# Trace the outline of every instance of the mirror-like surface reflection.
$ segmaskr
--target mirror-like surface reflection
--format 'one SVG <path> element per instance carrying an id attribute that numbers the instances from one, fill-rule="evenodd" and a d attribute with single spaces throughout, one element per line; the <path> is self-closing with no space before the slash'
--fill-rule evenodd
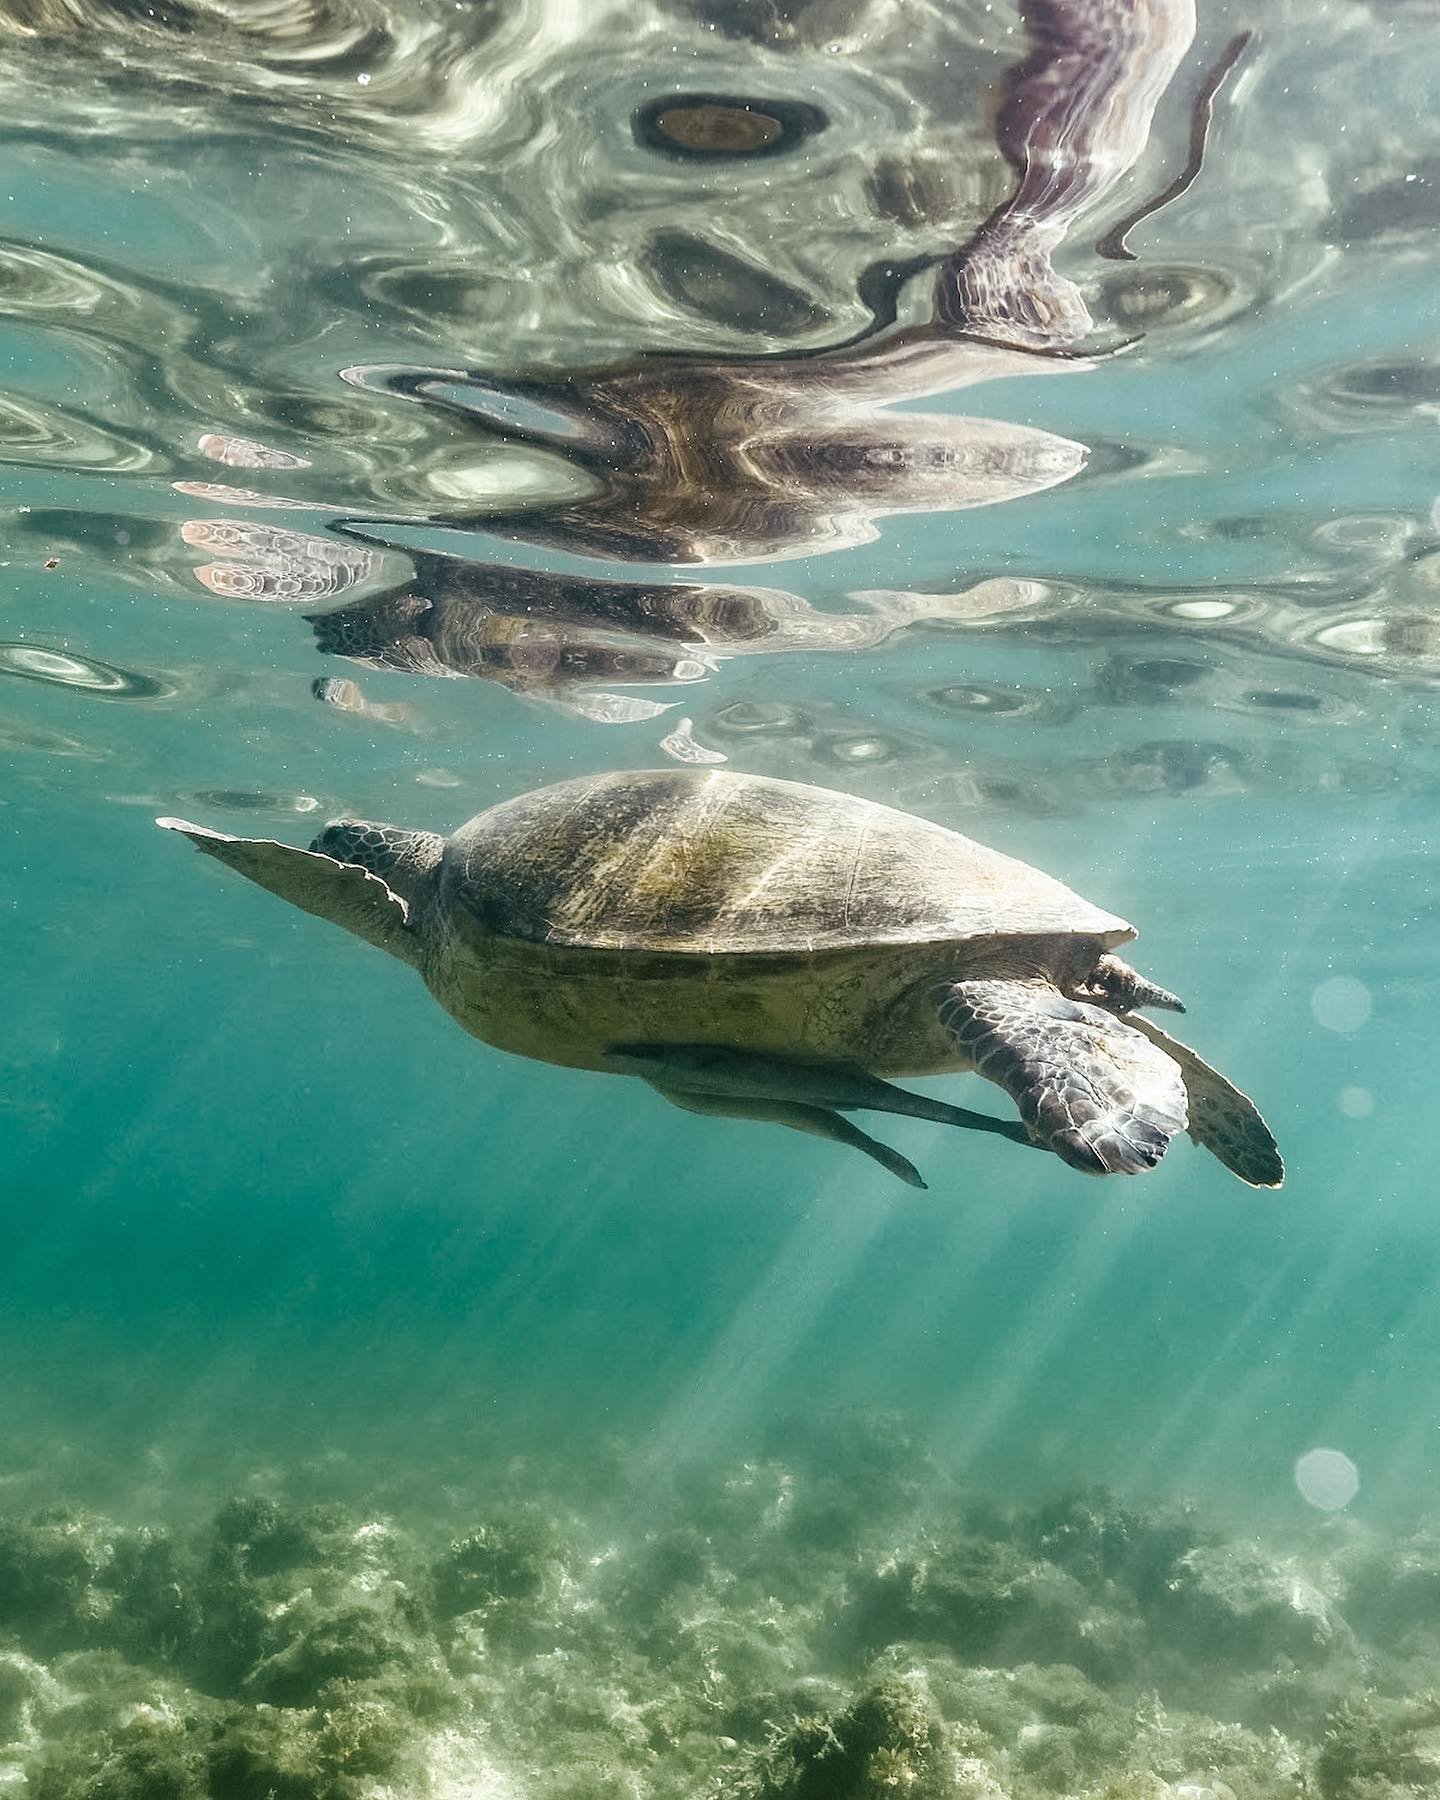
<path id="1" fill-rule="evenodd" d="M 1417 1800 L 1440 1791 L 1434 1065 L 1440 540 L 1434 448 L 1439 39 L 1422 0 L 594 0 L 0 0 L 0 920 L 0 1795 L 6 1800 L 1208 1800 Z M 556 787 L 631 797 L 496 855 L 413 935 L 414 970 L 358 941 L 423 913 L 441 841 Z M 867 822 L 866 848 L 771 817 L 726 835 L 724 806 L 663 831 L 657 794 L 795 796 L 809 817 Z M 709 942 L 679 971 L 638 927 L 702 934 L 702 898 L 758 934 L 739 976 Z M 288 908 L 153 827 L 179 814 L 219 859 L 339 883 Z M 953 926 L 984 864 L 1007 935 L 946 938 L 932 970 L 913 896 Z M 580 913 L 596 933 L 588 986 L 557 939 Z M 1145 987 L 1101 940 L 1136 920 Z M 848 975 L 796 940 L 825 926 Z M 504 951 L 510 983 L 457 978 Z M 1061 893 L 1049 932 L 1020 903 Z"/>

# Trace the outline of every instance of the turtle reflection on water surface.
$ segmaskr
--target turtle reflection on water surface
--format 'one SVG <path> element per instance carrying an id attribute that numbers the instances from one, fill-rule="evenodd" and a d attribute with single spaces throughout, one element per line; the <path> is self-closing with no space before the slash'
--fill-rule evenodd
<path id="1" fill-rule="evenodd" d="M 937 825 L 847 794 L 757 776 L 690 769 L 587 776 L 523 795 L 479 814 L 450 837 L 353 820 L 330 824 L 309 850 L 159 820 L 270 891 L 415 965 L 438 999 L 469 1032 L 499 1048 L 564 1066 L 641 1075 L 676 1105 L 699 1112 L 777 1122 L 860 1149 L 907 1182 L 923 1185 L 912 1164 L 841 1117 L 856 1108 L 897 1113 L 993 1132 L 1047 1149 L 1088 1174 L 1149 1170 L 1183 1129 L 1254 1186 L 1279 1186 L 1284 1165 L 1254 1104 L 1196 1055 L 1136 1014 L 1139 1006 L 1181 1007 L 1113 955 L 1134 929 L 1036 870 Z M 884 1076 L 974 1071 L 1003 1086 L 1020 1107 L 1020 1125 L 898 1090 Z"/>

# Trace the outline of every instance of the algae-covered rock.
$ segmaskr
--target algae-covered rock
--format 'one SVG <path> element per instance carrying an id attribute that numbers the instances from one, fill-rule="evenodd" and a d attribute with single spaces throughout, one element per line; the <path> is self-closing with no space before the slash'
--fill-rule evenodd
<path id="1" fill-rule="evenodd" d="M 59 1685 L 43 1666 L 20 1652 L 0 1652 L 0 1749 L 27 1745 L 35 1739 L 38 1726 L 45 1714 L 60 1704 L 62 1693 Z"/>
<path id="2" fill-rule="evenodd" d="M 382 1604 L 360 1604 L 341 1607 L 316 1616 L 276 1652 L 261 1659 L 241 1684 L 246 1696 L 278 1706 L 307 1706 L 317 1701 L 332 1683 L 364 1681 L 391 1672 L 400 1672 L 435 1660 L 435 1649 L 405 1625 L 396 1608 Z"/>
<path id="3" fill-rule="evenodd" d="M 861 1692 L 846 1708 L 832 1715 L 798 1718 L 733 1791 L 746 1800 L 889 1800 L 902 1793 L 914 1800 L 959 1800 L 955 1751 L 922 1674 L 887 1675 Z"/>
<path id="4" fill-rule="evenodd" d="M 1154 1600 L 1153 1612 L 1175 1644 L 1180 1640 L 1191 1659 L 1224 1659 L 1255 1665 L 1285 1658 L 1316 1660 L 1349 1643 L 1349 1630 L 1317 1586 L 1292 1562 L 1271 1559 L 1253 1545 L 1199 1546 L 1179 1558 Z"/>
<path id="5" fill-rule="evenodd" d="M 369 1787 L 369 1777 L 392 1773 L 399 1760 L 408 1737 L 382 1709 L 342 1718 L 331 1712 L 263 1707 L 234 1710 L 204 1749 L 210 1800 L 358 1800 Z"/>
<path id="6" fill-rule="evenodd" d="M 209 1785 L 204 1755 L 198 1745 L 179 1733 L 143 1737 L 117 1744 L 98 1755 L 64 1755 L 34 1760 L 26 1766 L 27 1800 L 223 1800 Z"/>
<path id="7" fill-rule="evenodd" d="M 374 1558 L 357 1536 L 356 1521 L 338 1508 L 288 1509 L 270 1498 L 247 1496 L 227 1502 L 217 1514 L 197 1578 L 195 1594 L 198 1615 L 188 1664 L 196 1680 L 211 1693 L 234 1693 L 262 1660 L 286 1647 L 305 1629 L 327 1596 L 341 1597 L 356 1575 L 374 1575 Z M 300 1596 L 306 1600 L 306 1619 L 286 1624 Z"/>
<path id="8" fill-rule="evenodd" d="M 898 1418 L 854 1408 L 832 1407 L 790 1415 L 779 1422 L 768 1444 L 774 1466 L 784 1466 L 792 1482 L 781 1528 L 793 1551 L 838 1553 L 853 1548 L 922 1504 L 927 1482 L 935 1481 L 935 1464 Z"/>
<path id="9" fill-rule="evenodd" d="M 385 1524 L 359 1521 L 344 1509 L 321 1506 L 294 1512 L 268 1500 L 248 1499 L 229 1503 L 218 1516 L 196 1586 L 199 1617 L 186 1667 L 205 1690 L 285 1706 L 306 1706 L 320 1699 L 327 1685 L 339 1680 L 362 1681 L 402 1669 L 433 1670 L 440 1662 L 423 1594 L 423 1573 L 408 1546 Z"/>
<path id="10" fill-rule="evenodd" d="M 0 1521 L 0 1634 L 9 1635 L 29 1653 L 40 1656 L 97 1642 L 104 1622 L 113 1605 L 113 1596 L 101 1583 L 113 1554 L 111 1541 L 100 1523 L 79 1510 L 51 1509 L 24 1520 Z"/>
<path id="11" fill-rule="evenodd" d="M 1410 1800 L 1410 1796 L 1427 1800 L 1440 1790 L 1440 1696 L 1406 1700 L 1386 1700 L 1372 1694 L 1353 1699 L 1336 1710 L 1327 1723 L 1315 1768 L 1321 1800 Z"/>
<path id="12" fill-rule="evenodd" d="M 902 1638 L 940 1644 L 967 1660 L 1078 1660 L 1086 1654 L 1083 1624 L 1091 1604 L 1081 1584 L 1053 1564 L 1028 1557 L 1011 1544 L 955 1536 L 880 1565 L 856 1582 L 850 1621 L 862 1645 L 878 1648 Z"/>
<path id="13" fill-rule="evenodd" d="M 248 1577 L 261 1578 L 305 1567 L 324 1565 L 331 1568 L 356 1560 L 353 1550 L 357 1522 L 345 1508 L 323 1505 L 293 1510 L 268 1497 L 242 1496 L 223 1504 L 214 1520 L 215 1541 L 233 1551 Z"/>
<path id="14" fill-rule="evenodd" d="M 200 1609 L 192 1565 L 170 1532 L 144 1527 L 114 1535 L 111 1561 L 104 1575 L 104 1585 L 114 1597 L 104 1632 L 104 1641 L 132 1658 L 167 1662 L 184 1660 L 200 1622 Z"/>
<path id="15" fill-rule="evenodd" d="M 532 1601 L 542 1594 L 548 1573 L 558 1559 L 558 1545 L 550 1529 L 534 1521 L 521 1518 L 481 1524 L 465 1536 L 454 1540 L 432 1566 L 436 1611 L 442 1620 L 505 1603 Z"/>
<path id="16" fill-rule="evenodd" d="M 1389 1645 L 1415 1628 L 1440 1636 L 1440 1530 L 1429 1525 L 1400 1540 L 1375 1543 L 1357 1557 L 1350 1571 L 1345 1600 L 1347 1614 L 1375 1640 Z"/>
<path id="17" fill-rule="evenodd" d="M 393 1776 L 405 1763 L 416 1734 L 408 1720 L 380 1702 L 351 1698 L 328 1710 L 216 1705 L 196 1696 L 188 1700 L 90 1709 L 90 1715 L 61 1718 L 57 1741 L 26 1762 L 26 1800 L 363 1800 L 377 1779 Z"/>
<path id="18" fill-rule="evenodd" d="M 1018 1522 L 1018 1538 L 1032 1553 L 1058 1565 L 1093 1590 L 1105 1583 L 1116 1583 L 1143 1601 L 1152 1598 L 1162 1587 L 1177 1561 L 1191 1550 L 1212 1540 L 1189 1510 L 1139 1509 L 1123 1505 L 1107 1489 L 1095 1487 L 1073 1491 L 1032 1507 Z"/>

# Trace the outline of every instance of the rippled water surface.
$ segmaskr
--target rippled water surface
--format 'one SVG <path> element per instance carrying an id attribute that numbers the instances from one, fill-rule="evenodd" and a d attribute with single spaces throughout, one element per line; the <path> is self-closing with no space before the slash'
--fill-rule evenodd
<path id="1" fill-rule="evenodd" d="M 1389 1800 L 1440 1793 L 1440 1302 L 1434 1099 L 1440 640 L 1437 25 L 1432 3 L 1001 0 L 0 0 L 0 917 L 0 1795 L 11 1800 L 1053 1800 Z M 1153 1173 L 1098 1181 L 996 1135 L 861 1112 L 928 1188 L 809 1134 L 673 1108 L 641 1081 L 508 1055 L 464 1035 L 409 969 L 195 855 L 155 817 L 301 846 L 337 816 L 440 832 L 546 783 L 632 770 L 786 778 L 903 808 L 1022 859 L 1142 931 L 1133 960 L 1188 1005 L 1183 1035 L 1257 1101 L 1287 1160 L 1283 1188 L 1248 1187 L 1181 1131 Z M 745 902 L 767 928 L 800 898 L 854 936 L 860 890 L 799 881 L 787 839 Z M 570 1062 L 587 1007 L 647 1005 L 624 957 L 579 999 L 562 968 L 546 977 Z M 1013 1120 L 1016 1100 L 974 1076 L 936 1076 L 915 1091 Z"/>

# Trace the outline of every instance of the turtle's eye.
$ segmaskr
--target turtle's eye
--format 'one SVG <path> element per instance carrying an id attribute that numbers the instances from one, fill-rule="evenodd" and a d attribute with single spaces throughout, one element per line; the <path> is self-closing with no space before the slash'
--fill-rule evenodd
<path id="1" fill-rule="evenodd" d="M 806 138 L 825 127 L 827 119 L 820 109 L 807 103 L 765 98 L 682 92 L 652 101 L 635 111 L 632 122 L 635 139 L 642 146 L 669 157 L 684 160 L 726 161 L 772 155 L 796 148 Z"/>

